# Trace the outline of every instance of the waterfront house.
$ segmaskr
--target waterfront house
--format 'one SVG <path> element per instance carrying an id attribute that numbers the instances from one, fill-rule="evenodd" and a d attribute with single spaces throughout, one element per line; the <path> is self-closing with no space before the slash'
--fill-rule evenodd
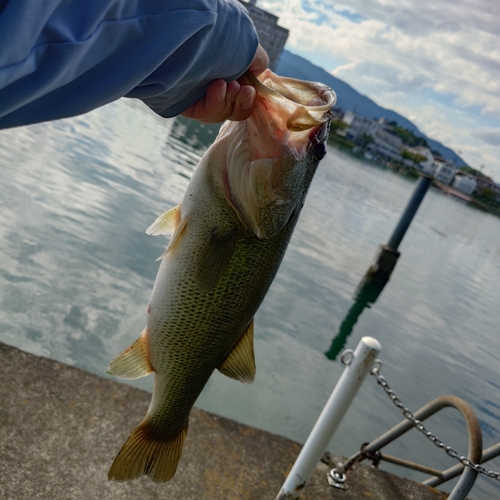
<path id="1" fill-rule="evenodd" d="M 457 172 L 453 182 L 452 187 L 460 191 L 465 194 L 470 195 L 474 192 L 477 186 L 477 180 L 472 176 L 461 172 Z"/>
<path id="2" fill-rule="evenodd" d="M 378 121 L 356 114 L 351 111 L 347 111 L 342 120 L 349 126 L 337 133 L 354 142 L 362 147 L 366 147 L 366 151 L 373 157 L 381 157 L 401 161 L 401 152 L 403 148 L 403 144 L 400 138 L 394 134 L 391 127 L 383 117 Z M 367 145 L 365 141 L 368 136 L 371 142 Z"/>
<path id="3" fill-rule="evenodd" d="M 351 111 L 346 111 L 341 121 L 347 124 L 346 128 L 338 131 L 338 134 L 353 142 L 358 143 L 361 141 L 363 134 L 369 135 L 373 135 L 376 122 L 364 116 L 358 115 Z"/>
<path id="4" fill-rule="evenodd" d="M 401 153 L 403 149 L 403 143 L 400 137 L 394 134 L 393 129 L 388 123 L 386 119 L 382 118 L 372 126 L 372 136 L 374 140 L 368 147 L 368 150 L 372 152 L 375 155 L 380 156 L 399 161 L 402 161 Z"/>
<path id="5" fill-rule="evenodd" d="M 451 184 L 455 176 L 456 172 L 456 167 L 450 162 L 439 156 L 434 156 L 434 163 L 435 169 L 434 178 L 438 181 L 444 184 L 449 185 Z"/>
<path id="6" fill-rule="evenodd" d="M 477 183 L 477 186 L 476 191 L 481 191 L 486 188 L 492 190 L 496 193 L 496 197 L 495 201 L 500 202 L 500 185 L 495 183 L 493 180 L 487 177 L 480 176 L 476 176 L 475 178 Z"/>
<path id="7" fill-rule="evenodd" d="M 407 148 L 408 151 L 414 154 L 424 157 L 425 159 L 415 166 L 416 168 L 425 175 L 434 176 L 437 167 L 434 163 L 434 157 L 431 152 L 429 148 L 422 146 L 418 146 L 414 147 Z"/>

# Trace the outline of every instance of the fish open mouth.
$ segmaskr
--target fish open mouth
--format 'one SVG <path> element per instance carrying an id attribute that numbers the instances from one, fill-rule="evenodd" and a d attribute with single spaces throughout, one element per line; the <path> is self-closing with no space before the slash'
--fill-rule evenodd
<path id="1" fill-rule="evenodd" d="M 329 120 L 330 116 L 329 112 L 337 100 L 336 93 L 326 85 L 316 82 L 311 82 L 278 76 L 267 68 L 258 78 L 249 72 L 245 73 L 244 77 L 250 85 L 254 86 L 258 94 L 265 100 L 272 100 L 279 106 L 280 114 L 286 118 L 286 128 L 292 132 L 301 132 L 322 124 Z"/>
<path id="2" fill-rule="evenodd" d="M 301 184 L 315 168 L 324 153 L 318 156 L 315 148 L 326 139 L 332 108 L 336 101 L 336 93 L 324 84 L 281 77 L 266 69 L 258 78 L 247 72 L 239 83 L 253 85 L 256 89 L 255 108 L 249 119 L 239 122 L 226 122 L 221 128 L 218 139 L 223 142 L 225 150 L 224 172 L 223 176 L 225 195 L 244 225 L 260 238 L 270 237 L 288 221 L 296 200 L 302 199 Z"/>

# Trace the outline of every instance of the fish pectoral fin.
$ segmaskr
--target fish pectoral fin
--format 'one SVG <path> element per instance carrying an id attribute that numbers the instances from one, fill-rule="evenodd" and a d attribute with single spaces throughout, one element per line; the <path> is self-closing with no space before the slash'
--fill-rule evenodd
<path id="1" fill-rule="evenodd" d="M 146 233 L 150 235 L 165 235 L 172 236 L 175 232 L 179 225 L 181 220 L 181 203 L 166 212 L 157 218 L 154 223 L 147 228 Z"/>
<path id="2" fill-rule="evenodd" d="M 169 480 L 174 476 L 181 456 L 183 444 L 187 433 L 188 423 L 175 437 L 168 439 L 159 439 L 154 437 L 154 431 L 146 418 L 136 429 L 134 429 L 116 457 L 108 473 L 108 480 L 124 481 L 133 479 L 147 474 L 156 482 L 164 482 Z"/>
<path id="3" fill-rule="evenodd" d="M 210 291 L 214 289 L 227 268 L 235 249 L 236 229 L 233 229 L 230 233 L 220 236 L 214 231 L 204 246 L 198 259 L 196 270 L 196 279 L 199 286 L 202 291 Z"/>
<path id="4" fill-rule="evenodd" d="M 218 368 L 221 373 L 229 377 L 249 385 L 254 381 L 256 370 L 253 339 L 254 335 L 254 322 L 253 318 L 248 327 L 231 351 Z"/>
<path id="5" fill-rule="evenodd" d="M 113 359 L 108 366 L 107 373 L 116 377 L 128 379 L 137 379 L 148 375 L 153 372 L 149 359 L 146 343 L 145 344 L 147 331 L 145 328 L 142 333 L 134 343 Z"/>

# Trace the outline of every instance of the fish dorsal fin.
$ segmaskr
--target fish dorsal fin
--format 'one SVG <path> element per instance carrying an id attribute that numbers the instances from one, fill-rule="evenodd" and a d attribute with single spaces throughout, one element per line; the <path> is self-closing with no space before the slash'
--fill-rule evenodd
<path id="1" fill-rule="evenodd" d="M 150 235 L 165 235 L 172 236 L 175 232 L 179 226 L 181 219 L 181 204 L 179 204 L 158 217 L 152 225 L 147 228 L 146 233 Z"/>
<path id="2" fill-rule="evenodd" d="M 142 333 L 134 343 L 113 359 L 108 366 L 107 373 L 120 378 L 131 379 L 137 379 L 148 375 L 153 372 L 149 359 L 146 343 L 146 337 L 147 331 L 145 328 Z"/>
<path id="3" fill-rule="evenodd" d="M 202 291 L 210 291 L 214 289 L 227 268 L 235 249 L 235 244 L 236 230 L 234 229 L 228 234 L 221 236 L 214 231 L 209 239 L 204 246 L 198 259 L 196 271 L 196 279 L 199 286 Z"/>
<path id="4" fill-rule="evenodd" d="M 246 384 L 250 384 L 254 381 L 256 370 L 253 339 L 254 333 L 254 322 L 253 318 L 249 325 L 234 347 L 218 368 L 221 373 L 229 377 L 242 382 Z"/>

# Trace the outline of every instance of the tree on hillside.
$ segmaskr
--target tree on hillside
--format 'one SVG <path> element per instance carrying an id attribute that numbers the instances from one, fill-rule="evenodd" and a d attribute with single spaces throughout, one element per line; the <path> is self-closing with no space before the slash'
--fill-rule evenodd
<path id="1" fill-rule="evenodd" d="M 399 126 L 395 126 L 393 129 L 393 133 L 399 137 L 400 137 L 402 141 L 406 146 L 413 147 L 419 146 L 428 147 L 427 141 L 422 137 L 417 136 L 409 130 Z"/>
<path id="2" fill-rule="evenodd" d="M 493 182 L 492 178 L 484 174 L 479 170 L 473 168 L 469 166 L 464 166 L 459 169 L 459 171 L 479 177 L 486 179 Z"/>
<path id="3" fill-rule="evenodd" d="M 361 150 L 365 150 L 370 144 L 374 142 L 374 138 L 369 134 L 365 133 L 363 133 L 361 137 L 361 142 L 360 144 Z"/>
<path id="4" fill-rule="evenodd" d="M 401 154 L 403 158 L 404 158 L 408 159 L 412 161 L 416 164 L 419 164 L 423 162 L 427 159 L 425 156 L 414 153 L 404 149 Z"/>
<path id="5" fill-rule="evenodd" d="M 346 129 L 349 125 L 341 120 L 331 120 L 330 125 L 330 133 L 337 133 L 342 130 Z"/>
<path id="6" fill-rule="evenodd" d="M 427 141 L 422 137 L 416 135 L 408 129 L 405 128 L 398 125 L 396 121 L 393 120 L 387 123 L 392 127 L 394 134 L 401 138 L 404 145 L 411 147 L 420 146 L 429 147 Z"/>

